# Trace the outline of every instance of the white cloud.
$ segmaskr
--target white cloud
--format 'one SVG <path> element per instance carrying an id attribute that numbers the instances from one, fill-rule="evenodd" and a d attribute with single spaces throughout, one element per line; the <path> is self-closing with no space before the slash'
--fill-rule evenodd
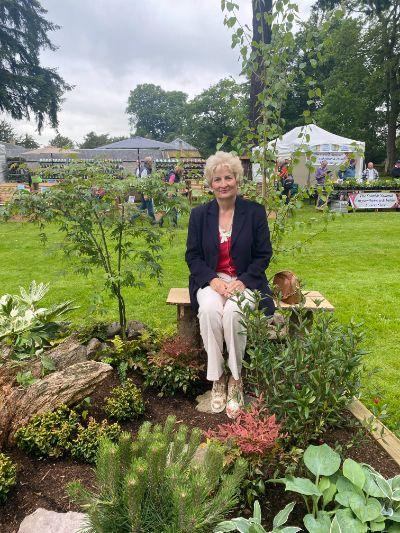
<path id="1" fill-rule="evenodd" d="M 47 18 L 62 27 L 50 36 L 59 49 L 55 52 L 47 51 L 42 52 L 42 62 L 44 66 L 56 67 L 64 79 L 75 87 L 71 92 L 67 93 L 59 117 L 59 132 L 79 142 L 89 130 L 116 135 L 128 134 L 129 128 L 125 109 L 130 90 L 140 83 L 155 83 L 168 90 L 182 90 L 192 97 L 222 78 L 231 75 L 238 77 L 240 69 L 236 50 L 231 49 L 230 30 L 224 27 L 219 0 L 62 0 L 41 0 L 42 5 L 48 10 Z M 251 0 L 240 0 L 240 16 L 244 23 L 251 25 Z M 22 121 L 13 123 L 19 133 L 28 133 L 36 135 L 34 124 Z M 45 127 L 38 142 L 45 144 L 56 134 L 53 129 Z M 308 11 L 311 0 L 300 1 L 304 14 Z"/>

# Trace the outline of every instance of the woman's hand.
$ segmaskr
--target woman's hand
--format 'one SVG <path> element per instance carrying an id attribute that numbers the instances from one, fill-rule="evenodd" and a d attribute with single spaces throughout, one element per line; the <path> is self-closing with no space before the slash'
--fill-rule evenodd
<path id="1" fill-rule="evenodd" d="M 246 287 L 241 280 L 235 280 L 230 282 L 226 285 L 228 285 L 227 290 L 230 295 L 235 294 L 233 293 L 239 292 L 241 293 L 245 291 Z"/>
<path id="2" fill-rule="evenodd" d="M 212 279 L 209 283 L 210 287 L 214 290 L 219 294 L 225 297 L 229 297 L 228 287 L 229 283 L 217 277 Z"/>

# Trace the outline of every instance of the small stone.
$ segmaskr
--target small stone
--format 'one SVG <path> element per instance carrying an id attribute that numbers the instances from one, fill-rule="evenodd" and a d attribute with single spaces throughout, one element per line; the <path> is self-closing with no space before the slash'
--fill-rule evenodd
<path id="1" fill-rule="evenodd" d="M 121 332 L 121 327 L 119 323 L 120 322 L 114 322 L 107 326 L 106 330 L 106 334 L 108 338 L 112 338 L 114 337 Z"/>
<path id="2" fill-rule="evenodd" d="M 85 513 L 70 512 L 64 513 L 58 513 L 53 511 L 49 511 L 39 507 L 35 512 L 25 517 L 19 528 L 18 533 L 77 533 L 89 525 Z"/>
<path id="3" fill-rule="evenodd" d="M 127 328 L 126 333 L 127 339 L 134 339 L 138 338 L 140 332 L 146 329 L 146 326 L 142 322 L 134 320 L 127 322 Z"/>
<path id="4" fill-rule="evenodd" d="M 96 338 L 92 338 L 89 342 L 86 347 L 86 354 L 88 358 L 92 358 L 93 357 L 101 350 L 102 346 L 102 345 L 101 341 Z"/>
<path id="5" fill-rule="evenodd" d="M 210 413 L 212 412 L 211 407 L 211 390 L 208 390 L 203 394 L 196 397 L 196 402 L 198 403 L 196 407 L 196 410 L 206 413 Z"/>

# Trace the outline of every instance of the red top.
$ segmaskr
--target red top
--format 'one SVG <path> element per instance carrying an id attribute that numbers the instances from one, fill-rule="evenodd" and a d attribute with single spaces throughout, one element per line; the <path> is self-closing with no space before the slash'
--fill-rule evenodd
<path id="1" fill-rule="evenodd" d="M 236 270 L 234 265 L 230 254 L 231 242 L 231 237 L 227 237 L 229 238 L 223 243 L 220 242 L 219 247 L 219 259 L 216 271 L 225 273 L 232 277 L 237 275 Z M 220 237 L 221 240 L 221 234 Z"/>

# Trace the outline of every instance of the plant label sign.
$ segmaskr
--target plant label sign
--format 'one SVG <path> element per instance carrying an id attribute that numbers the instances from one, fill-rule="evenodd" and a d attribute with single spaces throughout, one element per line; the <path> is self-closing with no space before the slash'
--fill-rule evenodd
<path id="1" fill-rule="evenodd" d="M 393 209 L 400 206 L 400 195 L 396 193 L 392 192 L 385 192 L 366 192 L 350 193 L 349 197 L 351 204 L 354 209 Z"/>

